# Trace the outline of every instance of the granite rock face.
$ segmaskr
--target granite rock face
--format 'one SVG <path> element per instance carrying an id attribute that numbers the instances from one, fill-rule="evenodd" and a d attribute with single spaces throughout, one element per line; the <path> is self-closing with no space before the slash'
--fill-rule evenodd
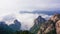
<path id="1" fill-rule="evenodd" d="M 48 20 L 43 24 L 41 26 L 39 31 L 38 32 L 38 34 L 56 34 L 60 34 L 59 31 L 60 33 L 59 23 L 60 25 L 60 14 L 56 14 L 54 15 Z M 39 32 L 40 31 L 40 33 Z"/>
<path id="2" fill-rule="evenodd" d="M 36 22 L 33 27 L 36 26 L 35 28 L 32 29 L 32 31 L 34 31 L 34 34 L 60 34 L 60 14 L 55 14 L 49 19 L 50 20 L 42 21 L 42 24 L 41 21 L 40 22 L 38 22 L 39 20 L 35 21 Z M 39 24 L 39 25 L 38 24 Z M 38 26 L 37 25 L 38 25 Z M 35 29 L 35 30 L 34 30 Z"/>
<path id="3" fill-rule="evenodd" d="M 53 20 L 55 23 L 56 33 L 59 34 L 60 34 L 60 14 L 56 14 L 52 17 L 55 18 Z"/>
<path id="4" fill-rule="evenodd" d="M 57 34 L 60 34 L 60 19 L 58 22 L 57 20 L 56 26 L 56 30 Z"/>

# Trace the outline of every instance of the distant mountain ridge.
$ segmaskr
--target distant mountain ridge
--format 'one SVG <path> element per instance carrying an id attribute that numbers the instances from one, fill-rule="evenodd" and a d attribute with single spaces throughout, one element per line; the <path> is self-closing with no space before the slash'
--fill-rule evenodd
<path id="1" fill-rule="evenodd" d="M 3 27 L 3 29 L 9 30 L 8 29 L 12 31 L 20 31 L 21 26 L 21 22 L 17 19 L 16 18 L 14 15 L 9 15 L 2 17 L 2 19 L 0 20 L 0 24 L 1 26 L 0 27 Z"/>
<path id="2" fill-rule="evenodd" d="M 60 14 L 60 10 L 52 11 L 40 10 L 37 10 L 33 11 L 29 12 L 31 11 L 20 11 L 20 13 L 21 13 L 24 14 L 22 13 L 34 14 L 43 14 L 52 15 L 56 13 Z"/>

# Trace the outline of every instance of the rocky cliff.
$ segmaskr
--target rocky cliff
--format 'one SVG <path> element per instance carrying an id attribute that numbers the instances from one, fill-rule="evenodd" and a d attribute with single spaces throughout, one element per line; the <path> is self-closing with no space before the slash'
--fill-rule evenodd
<path id="1" fill-rule="evenodd" d="M 39 30 L 37 34 L 60 34 L 60 27 L 59 29 L 60 21 L 60 14 L 56 14 L 54 15 L 48 20 L 43 24 L 41 25 Z"/>
<path id="2" fill-rule="evenodd" d="M 33 33 L 36 34 L 39 29 L 40 25 L 46 21 L 45 19 L 40 16 L 39 16 L 34 20 L 34 24 L 33 27 L 29 30 Z"/>
<path id="3" fill-rule="evenodd" d="M 44 20 L 43 22 L 42 20 L 39 23 L 39 19 L 37 19 L 37 21 L 35 21 L 36 23 L 34 24 L 34 26 L 33 26 L 34 29 L 32 31 L 34 30 L 34 34 L 60 34 L 60 14 L 54 14 L 49 20 L 46 21 Z M 41 22 L 42 21 L 42 23 Z M 35 26 L 35 28 L 34 27 Z M 38 26 L 37 25 L 38 25 Z M 34 30 L 35 29 L 35 30 Z"/>

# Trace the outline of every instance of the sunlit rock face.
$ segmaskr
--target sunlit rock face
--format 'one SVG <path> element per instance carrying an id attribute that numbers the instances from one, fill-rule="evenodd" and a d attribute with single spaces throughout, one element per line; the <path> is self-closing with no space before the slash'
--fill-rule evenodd
<path id="1" fill-rule="evenodd" d="M 60 34 L 60 20 L 56 22 L 56 30 L 57 34 Z"/>
<path id="2" fill-rule="evenodd" d="M 57 14 L 58 19 L 57 17 L 56 27 L 56 30 L 57 34 L 60 34 L 60 14 Z"/>
<path id="3" fill-rule="evenodd" d="M 60 27 L 59 29 L 60 21 L 60 14 L 55 14 L 48 20 L 44 22 L 46 23 L 41 24 L 37 32 L 37 34 L 60 34 Z"/>
<path id="4" fill-rule="evenodd" d="M 40 31 L 40 34 L 56 34 L 55 25 L 55 23 L 53 21 L 49 20 L 47 21 L 40 26 L 40 30 L 39 29 L 38 34 L 39 32 Z"/>
<path id="5" fill-rule="evenodd" d="M 60 14 L 56 14 L 50 19 L 56 23 L 55 25 L 57 34 L 60 34 Z"/>
<path id="6" fill-rule="evenodd" d="M 49 19 L 55 22 L 59 20 L 60 20 L 60 14 L 55 14 Z"/>

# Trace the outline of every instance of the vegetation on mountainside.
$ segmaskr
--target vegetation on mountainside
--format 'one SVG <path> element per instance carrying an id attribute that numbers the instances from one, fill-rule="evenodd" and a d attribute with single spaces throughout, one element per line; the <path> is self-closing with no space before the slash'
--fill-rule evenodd
<path id="1" fill-rule="evenodd" d="M 9 30 L 1 31 L 0 29 L 0 34 L 34 34 L 28 31 L 14 31 L 16 32 L 8 31 Z"/>
<path id="2" fill-rule="evenodd" d="M 14 27 L 13 29 L 11 28 L 9 28 L 11 27 L 6 24 L 4 24 L 6 23 L 2 21 L 1 23 L 0 21 L 0 34 L 32 34 L 32 33 L 28 31 L 24 31 L 18 30 L 20 31 L 16 30 L 13 30 L 18 27 Z M 13 22 L 16 23 L 18 22 Z M 15 25 L 14 23 L 13 26 Z M 18 29 L 20 28 L 19 26 Z M 17 26 L 17 25 L 16 24 L 16 26 Z"/>

